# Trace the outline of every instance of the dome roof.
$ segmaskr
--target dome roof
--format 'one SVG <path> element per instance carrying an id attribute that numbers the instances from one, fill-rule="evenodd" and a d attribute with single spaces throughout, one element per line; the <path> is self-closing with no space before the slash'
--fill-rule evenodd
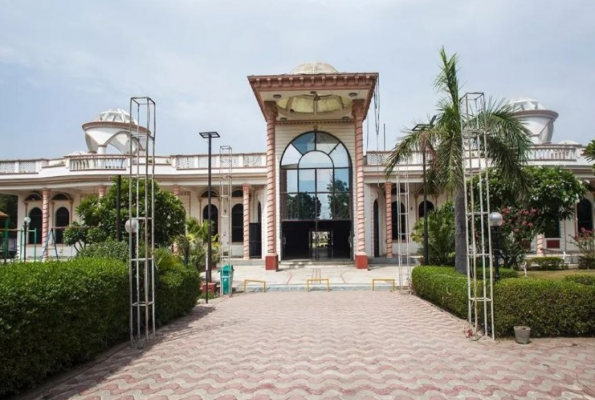
<path id="1" fill-rule="evenodd" d="M 310 62 L 308 63 L 304 63 L 299 65 L 293 69 L 290 73 L 292 75 L 302 75 L 307 74 L 305 75 L 316 74 L 335 74 L 339 72 L 330 64 L 321 62 Z"/>
<path id="2" fill-rule="evenodd" d="M 546 110 L 546 107 L 537 101 L 533 99 L 526 97 L 520 97 L 510 101 L 510 105 L 512 106 L 514 111 L 542 110 Z"/>
<path id="3" fill-rule="evenodd" d="M 99 115 L 96 121 L 109 122 L 114 122 L 129 123 L 131 119 L 130 114 L 122 109 L 113 108 L 99 114 Z M 132 117 L 133 124 L 137 124 L 137 121 Z"/>

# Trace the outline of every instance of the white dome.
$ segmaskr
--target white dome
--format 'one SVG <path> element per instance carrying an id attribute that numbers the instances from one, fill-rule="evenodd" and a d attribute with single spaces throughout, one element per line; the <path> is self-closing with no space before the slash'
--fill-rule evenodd
<path id="1" fill-rule="evenodd" d="M 96 121 L 129 123 L 131 119 L 130 114 L 122 109 L 113 108 L 99 114 L 99 115 Z M 132 117 L 133 124 L 137 124 L 137 121 Z"/>
<path id="2" fill-rule="evenodd" d="M 299 65 L 293 69 L 290 73 L 292 75 L 315 74 L 335 74 L 339 72 L 330 64 L 321 62 L 311 62 L 309 63 L 304 63 Z"/>
<path id="3" fill-rule="evenodd" d="M 525 97 L 522 97 L 511 100 L 510 103 L 514 111 L 542 110 L 546 110 L 546 107 L 537 101 L 533 99 Z"/>

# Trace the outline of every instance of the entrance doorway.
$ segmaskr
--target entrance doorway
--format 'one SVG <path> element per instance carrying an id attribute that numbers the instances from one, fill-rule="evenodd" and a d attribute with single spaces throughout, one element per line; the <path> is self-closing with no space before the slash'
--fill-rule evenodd
<path id="1" fill-rule="evenodd" d="M 305 133 L 295 138 L 285 150 L 281 160 L 280 185 L 281 197 L 280 201 L 282 241 L 281 259 L 310 259 L 319 260 L 344 258 L 349 260 L 352 256 L 351 242 L 352 222 L 352 195 L 351 191 L 352 173 L 350 157 L 343 143 L 329 133 L 315 131 Z"/>

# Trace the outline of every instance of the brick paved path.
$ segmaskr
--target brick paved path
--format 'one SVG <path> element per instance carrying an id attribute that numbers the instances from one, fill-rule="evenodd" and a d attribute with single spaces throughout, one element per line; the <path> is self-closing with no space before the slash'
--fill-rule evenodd
<path id="1" fill-rule="evenodd" d="M 416 297 L 388 292 L 327 292 L 295 293 L 242 294 L 196 307 L 193 314 L 159 331 L 159 338 L 153 346 L 142 351 L 126 347 L 108 359 L 46 392 L 44 398 L 109 399 L 342 399 L 517 398 L 563 398 L 586 399 L 595 394 L 595 339 L 544 339 L 524 346 L 508 341 L 495 343 L 488 340 L 470 341 L 463 336 L 464 323 L 440 311 Z"/>

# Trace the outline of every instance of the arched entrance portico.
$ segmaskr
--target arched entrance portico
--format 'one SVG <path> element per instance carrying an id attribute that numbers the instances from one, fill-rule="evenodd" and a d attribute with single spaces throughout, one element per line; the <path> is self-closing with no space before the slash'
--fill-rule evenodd
<path id="1" fill-rule="evenodd" d="M 344 144 L 334 136 L 325 132 L 314 131 L 305 133 L 295 138 L 286 148 L 281 159 L 280 173 L 282 259 L 352 259 L 352 172 L 350 156 Z"/>

